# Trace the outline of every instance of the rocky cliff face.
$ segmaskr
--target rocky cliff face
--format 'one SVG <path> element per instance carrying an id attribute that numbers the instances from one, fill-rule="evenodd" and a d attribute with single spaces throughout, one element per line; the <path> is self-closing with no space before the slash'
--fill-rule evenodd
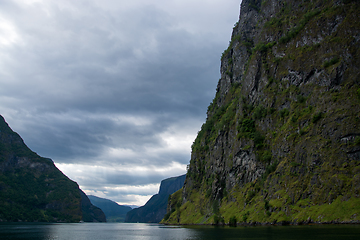
<path id="1" fill-rule="evenodd" d="M 167 206 L 169 195 L 177 191 L 183 187 L 186 175 L 181 175 L 181 176 L 169 178 L 161 181 L 159 193 L 152 196 L 149 200 L 144 206 L 134 209 L 130 211 L 126 214 L 125 222 L 129 222 L 154 223 L 159 223 L 164 217 L 167 212 Z"/>
<path id="2" fill-rule="evenodd" d="M 43 158 L 39 156 L 28 148 L 18 134 L 12 131 L 5 121 L 0 115 L 0 221 L 55 222 L 65 222 L 94 221 L 89 217 L 84 220 L 84 214 L 89 212 L 89 206 L 85 206 L 87 196 L 80 196 L 81 191 L 76 183 L 67 178 L 62 172 L 57 169 L 51 159 Z"/>
<path id="3" fill-rule="evenodd" d="M 221 74 L 215 98 L 208 108 L 207 119 L 192 146 L 192 155 L 183 191 L 172 195 L 168 210 L 173 212 L 167 222 L 172 223 L 262 222 L 347 221 L 358 221 L 360 212 L 360 106 L 360 58 L 360 2 L 347 0 L 313 1 L 242 0 L 239 22 L 235 24 L 231 41 L 221 58 Z"/>

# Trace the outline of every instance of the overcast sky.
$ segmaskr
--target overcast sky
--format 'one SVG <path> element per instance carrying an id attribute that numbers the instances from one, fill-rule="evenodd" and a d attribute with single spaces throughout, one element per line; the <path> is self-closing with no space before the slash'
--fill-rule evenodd
<path id="1" fill-rule="evenodd" d="M 154 194 L 158 193 L 160 181 L 166 178 L 185 174 L 190 159 L 191 145 L 206 118 L 207 107 L 214 97 L 218 80 L 221 54 L 228 46 L 234 23 L 238 21 L 240 0 L 60 0 L 0 0 L 0 113 L 14 131 L 19 133 L 29 147 L 41 156 L 51 158 L 59 169 L 70 178 L 78 183 L 85 193 L 107 198 L 122 204 L 142 205 Z"/>

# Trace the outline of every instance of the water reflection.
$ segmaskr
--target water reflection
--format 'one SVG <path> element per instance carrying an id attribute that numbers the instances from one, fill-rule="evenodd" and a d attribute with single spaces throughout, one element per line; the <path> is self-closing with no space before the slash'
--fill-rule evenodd
<path id="1" fill-rule="evenodd" d="M 3 223 L 1 224 L 0 225 L 0 239 L 32 239 L 43 240 L 54 239 L 50 237 L 52 236 L 52 235 L 48 224 L 29 223 L 23 224 L 25 223 Z"/>
<path id="2" fill-rule="evenodd" d="M 244 227 L 238 227 L 234 228 L 230 227 L 185 227 L 196 231 L 196 234 L 192 233 L 191 236 L 196 238 L 188 238 L 191 239 L 230 239 L 253 240 L 257 239 L 262 240 L 316 240 L 320 239 L 335 240 L 341 239 L 354 240 L 360 239 L 360 225 L 315 225 L 311 226 L 266 226 Z"/>
<path id="3" fill-rule="evenodd" d="M 110 240 L 114 239 L 131 240 L 181 240 L 185 239 L 190 240 L 213 240 L 221 239 L 262 240 L 315 240 L 319 239 L 336 240 L 340 239 L 347 240 L 358 240 L 360 235 L 360 225 L 327 225 L 305 226 L 267 226 L 245 227 L 223 227 L 201 226 L 167 226 L 156 224 L 141 224 L 119 223 L 93 223 L 71 224 L 44 224 L 22 223 L 0 223 L 0 239 L 25 240 L 31 239 L 44 240 L 66 240 L 70 239 L 81 240 L 95 240 L 103 239 Z"/>

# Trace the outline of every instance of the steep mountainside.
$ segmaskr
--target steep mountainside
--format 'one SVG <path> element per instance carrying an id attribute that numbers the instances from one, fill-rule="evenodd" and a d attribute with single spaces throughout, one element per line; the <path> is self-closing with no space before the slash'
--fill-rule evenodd
<path id="1" fill-rule="evenodd" d="M 79 188 L 76 182 L 71 181 L 60 171 L 56 167 L 51 159 L 43 158 L 39 156 L 28 148 L 18 134 L 12 131 L 5 121 L 0 115 L 0 221 L 25 221 L 32 222 L 36 221 L 47 222 L 79 222 L 80 220 L 89 221 L 102 221 L 97 216 L 103 214 L 100 209 L 89 206 L 86 202 L 87 197 Z"/>
<path id="2" fill-rule="evenodd" d="M 170 195 L 182 188 L 185 180 L 186 175 L 181 175 L 181 176 L 169 178 L 161 181 L 159 193 L 151 197 L 147 203 L 143 206 L 132 210 L 127 213 L 126 216 L 125 222 L 129 222 L 154 223 L 159 223 L 163 219 L 165 214 L 166 214 L 169 195 Z"/>
<path id="3" fill-rule="evenodd" d="M 132 208 L 127 206 L 123 206 L 118 204 L 115 202 L 108 199 L 100 198 L 95 196 L 89 195 L 88 197 L 93 205 L 99 208 L 105 213 L 107 223 L 108 222 L 124 222 L 125 220 L 126 213 L 133 209 Z"/>
<path id="4" fill-rule="evenodd" d="M 360 221 L 360 70 L 360 1 L 336 0 L 295 1 L 291 0 L 242 0 L 239 22 L 235 24 L 230 44 L 221 57 L 221 74 L 215 98 L 208 108 L 207 119 L 192 146 L 192 155 L 184 188 L 172 195 L 168 207 L 169 216 L 162 221 L 169 223 L 213 223 L 276 222 L 289 223 L 344 221 Z"/>
<path id="5" fill-rule="evenodd" d="M 106 217 L 106 216 L 102 210 L 98 207 L 92 204 L 90 200 L 86 194 L 80 189 L 81 201 L 81 206 L 83 218 L 84 223 L 85 222 L 107 222 Z"/>

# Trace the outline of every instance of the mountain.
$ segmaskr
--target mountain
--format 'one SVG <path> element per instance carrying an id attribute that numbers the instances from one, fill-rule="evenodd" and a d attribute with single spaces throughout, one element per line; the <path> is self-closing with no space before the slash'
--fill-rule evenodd
<path id="1" fill-rule="evenodd" d="M 342 0 L 316 0 L 312 1 L 242 0 L 239 21 L 235 24 L 229 46 L 221 56 L 220 76 L 215 97 L 207 110 L 207 118 L 193 144 L 190 163 L 183 189 L 173 194 L 169 200 L 167 217 L 162 222 L 174 224 L 239 224 L 260 223 L 297 224 L 313 222 L 360 222 L 360 216 L 360 25 L 360 1 Z"/>
<path id="2" fill-rule="evenodd" d="M 130 211 L 126 214 L 125 222 L 129 222 L 134 223 L 138 222 L 145 223 L 159 223 L 163 219 L 165 214 L 166 214 L 168 201 L 169 196 L 183 187 L 186 175 L 181 175 L 181 176 L 169 178 L 161 181 L 159 193 L 152 196 L 144 206 L 134 209 Z"/>
<path id="3" fill-rule="evenodd" d="M 81 207 L 83 215 L 83 221 L 86 222 L 107 222 L 106 216 L 102 210 L 98 207 L 92 204 L 92 203 L 87 195 L 80 189 L 81 201 Z"/>
<path id="4" fill-rule="evenodd" d="M 90 195 L 88 197 L 93 205 L 101 209 L 105 214 L 107 222 L 124 222 L 125 220 L 126 213 L 133 209 L 132 208 L 128 206 L 124 206 L 120 205 L 113 201 L 106 199 Z"/>
<path id="5" fill-rule="evenodd" d="M 140 206 L 134 205 L 123 205 L 126 206 L 132 208 L 130 209 L 138 208 Z"/>
<path id="6" fill-rule="evenodd" d="M 105 216 L 101 210 L 91 205 L 87 197 L 79 188 L 76 182 L 69 179 L 59 170 L 56 167 L 51 159 L 41 157 L 29 149 L 19 135 L 12 131 L 1 115 L 0 117 L 0 221 L 50 222 L 58 222 L 101 221 L 105 221 Z"/>

